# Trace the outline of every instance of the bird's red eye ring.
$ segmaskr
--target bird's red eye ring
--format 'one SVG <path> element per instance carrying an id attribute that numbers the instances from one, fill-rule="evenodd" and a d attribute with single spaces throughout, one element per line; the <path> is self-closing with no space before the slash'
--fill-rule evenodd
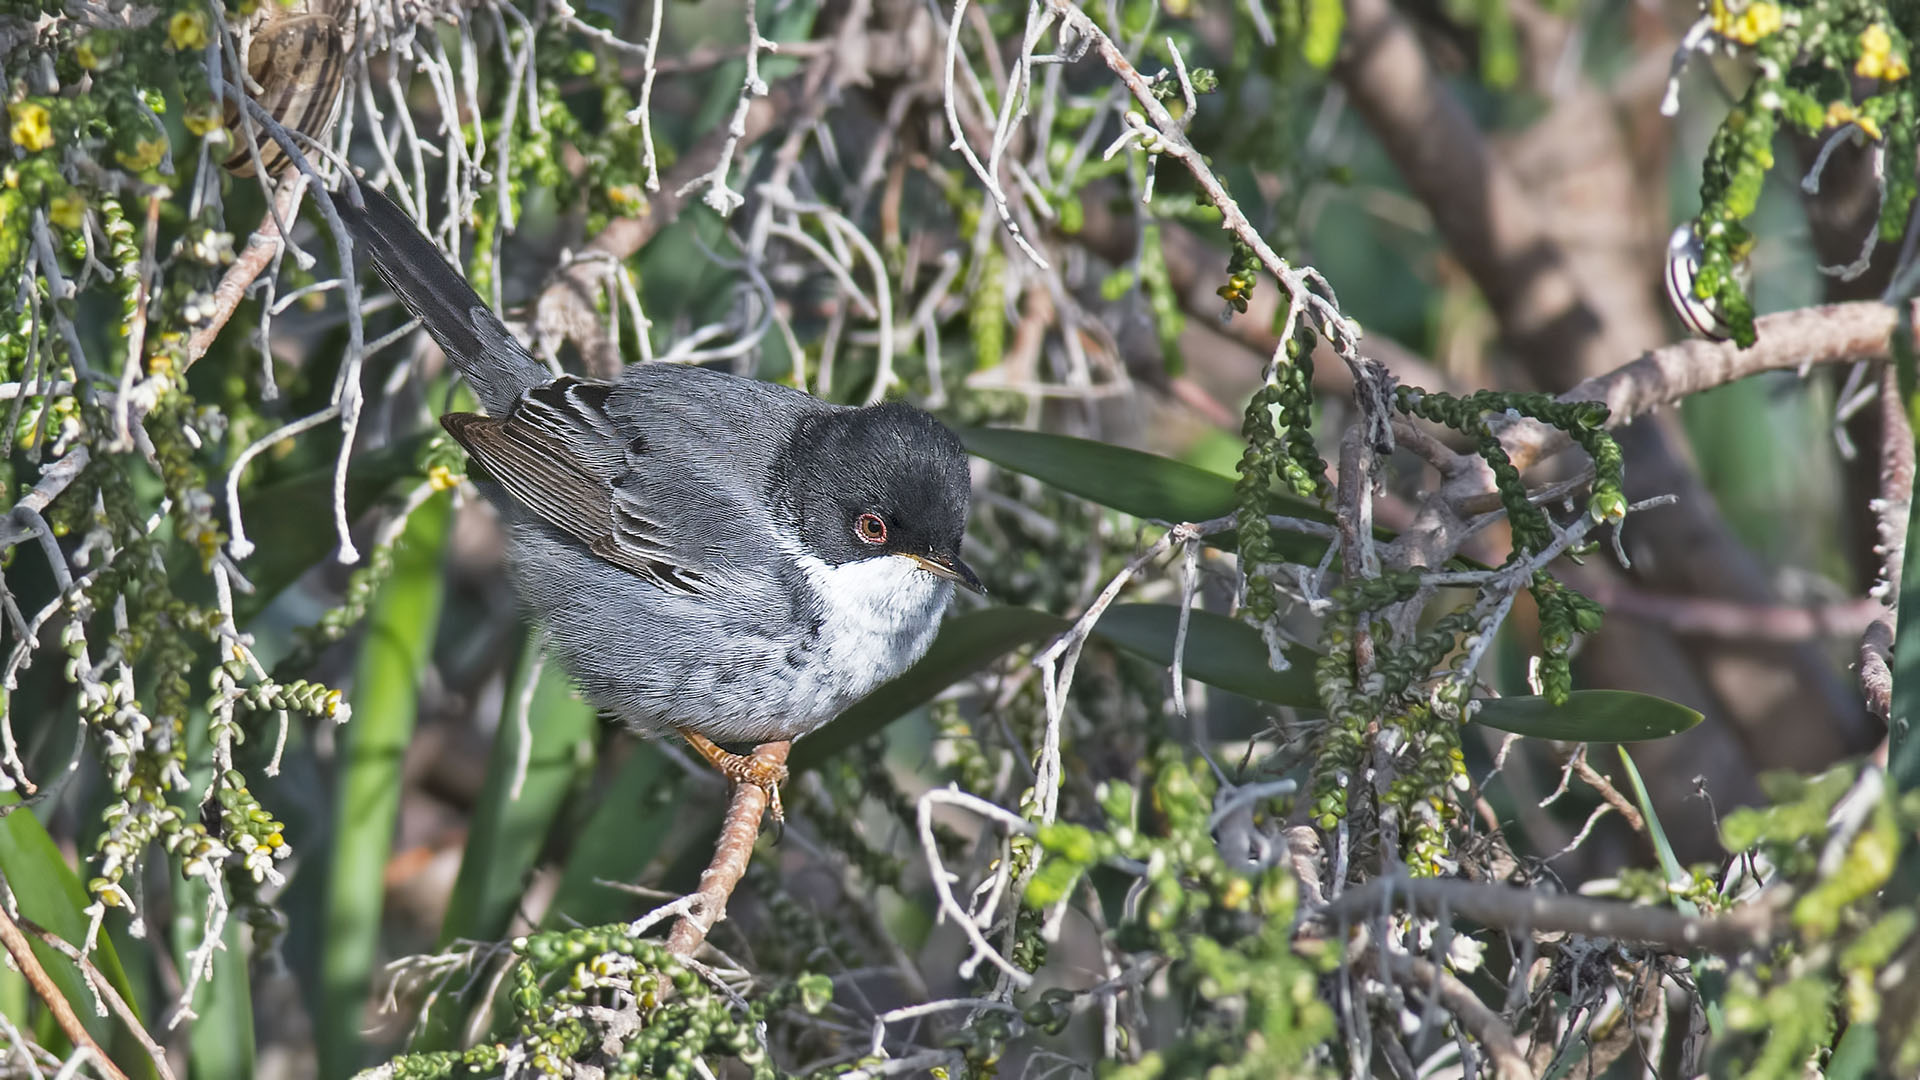
<path id="1" fill-rule="evenodd" d="M 887 525 L 879 515 L 870 512 L 861 514 L 856 520 L 855 525 L 856 535 L 863 541 L 872 545 L 884 544 L 888 536 Z"/>

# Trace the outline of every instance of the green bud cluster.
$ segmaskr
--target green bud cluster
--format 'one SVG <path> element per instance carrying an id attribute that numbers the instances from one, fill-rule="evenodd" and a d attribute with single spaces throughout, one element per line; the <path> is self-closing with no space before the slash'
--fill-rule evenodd
<path id="1" fill-rule="evenodd" d="M 1144 867 L 1144 877 L 1126 918 L 1114 929 L 1114 944 L 1122 950 L 1168 956 L 1173 985 L 1197 1001 L 1197 1013 L 1173 1044 L 1113 1072 L 1116 1077 L 1297 1076 L 1321 1041 L 1333 1031 L 1333 1014 L 1317 994 L 1317 980 L 1336 958 L 1320 952 L 1297 952 L 1291 935 L 1298 885 L 1283 864 L 1250 873 L 1226 865 L 1208 828 L 1216 787 L 1211 769 L 1170 742 L 1150 753 L 1146 793 L 1118 783 L 1101 784 L 1096 795 L 1107 819 L 1104 829 L 1063 823 L 1044 828 L 1037 839 L 1048 855 L 1042 868 L 1063 861 L 1083 870 L 1101 860 L 1120 855 Z M 1077 995 L 1056 988 L 1028 1004 L 1021 1019 L 1043 1032 L 1065 1026 Z M 1028 907 L 1062 894 L 1057 880 L 1043 894 L 1028 893 Z M 1147 810 L 1151 824 L 1138 819 Z"/>
<path id="2" fill-rule="evenodd" d="M 1277 364 L 1268 383 L 1253 393 L 1244 413 L 1242 433 L 1246 444 L 1238 468 L 1235 510 L 1239 564 L 1246 583 L 1242 611 L 1255 626 L 1271 621 L 1277 612 L 1277 593 L 1265 569 L 1276 561 L 1272 543 L 1269 494 L 1277 482 L 1303 497 L 1325 498 L 1329 493 L 1324 464 L 1312 437 L 1312 362 L 1305 332 L 1286 342 L 1287 363 Z"/>
<path id="3" fill-rule="evenodd" d="M 1252 294 L 1257 284 L 1261 266 L 1260 258 L 1254 248 L 1243 240 L 1236 238 L 1233 243 L 1232 253 L 1229 261 L 1227 282 L 1215 291 L 1234 313 L 1244 314 L 1248 309 Z"/>
<path id="4" fill-rule="evenodd" d="M 1341 608 L 1331 614 L 1319 640 L 1324 651 L 1315 666 L 1315 683 L 1319 699 L 1327 714 L 1327 723 L 1315 735 L 1313 748 L 1312 803 L 1311 819 L 1322 829 L 1332 829 L 1345 818 L 1349 808 L 1350 788 L 1365 756 L 1367 733 L 1377 703 L 1357 692 L 1354 678 L 1355 642 L 1359 619 L 1353 611 Z"/>
<path id="5" fill-rule="evenodd" d="M 1559 582 L 1544 571 L 1534 573 L 1529 589 L 1538 609 L 1542 651 L 1539 678 L 1543 696 L 1554 705 L 1564 705 L 1572 692 L 1571 651 L 1576 636 L 1595 633 L 1600 628 L 1604 609 L 1596 602 Z"/>
<path id="6" fill-rule="evenodd" d="M 1466 789 L 1468 780 L 1457 722 L 1423 705 L 1413 704 L 1387 724 L 1397 733 L 1399 746 L 1394 759 L 1399 773 L 1379 799 L 1383 814 L 1391 812 L 1401 821 L 1402 857 L 1414 876 L 1440 877 L 1450 873 L 1455 867 L 1449 829 L 1459 821 L 1461 810 L 1458 794 Z"/>
<path id="7" fill-rule="evenodd" d="M 764 932 L 754 935 L 755 953 L 767 968 L 792 970 L 804 967 L 809 959 L 822 951 L 852 963 L 869 954 L 870 948 L 857 940 L 847 919 L 831 917 L 816 906 L 803 903 L 781 884 L 778 872 L 759 859 L 749 864 L 746 880 L 754 896 L 765 905 L 768 919 Z"/>
<path id="8" fill-rule="evenodd" d="M 1161 226 L 1157 220 L 1150 219 L 1143 227 L 1137 258 L 1140 282 L 1144 289 L 1161 348 L 1163 366 L 1170 375 L 1178 375 L 1185 370 L 1184 355 L 1178 342 L 1186 324 L 1186 317 L 1171 282 L 1161 242 Z"/>
<path id="9" fill-rule="evenodd" d="M 1911 70 L 1913 21 L 1899 16 L 1900 5 L 1848 2 L 1788 5 L 1774 0 L 1752 0 L 1745 4 L 1714 4 L 1712 26 L 1722 41 L 1749 49 L 1756 59 L 1756 77 L 1737 108 L 1728 113 L 1710 143 L 1701 173 L 1701 212 L 1695 228 L 1704 248 L 1693 294 L 1710 305 L 1742 348 L 1754 343 L 1753 307 L 1735 273 L 1754 245 L 1744 222 L 1755 212 L 1766 174 L 1773 166 L 1772 140 L 1783 123 L 1813 138 L 1824 138 L 1848 124 L 1886 148 L 1889 166 L 1879 224 L 1880 237 L 1890 242 L 1902 235 L 1915 186 L 1916 104 Z"/>
<path id="10" fill-rule="evenodd" d="M 957 700 L 936 701 L 930 708 L 939 750 L 948 756 L 947 773 L 964 790 L 979 793 L 989 792 L 993 786 L 994 771 L 986 753 L 961 711 Z"/>
<path id="11" fill-rule="evenodd" d="M 689 1080 L 698 1075 L 696 1060 L 722 1054 L 742 1064 L 756 1080 L 767 1080 L 778 1075 L 756 1033 L 759 1023 L 776 1011 L 794 1008 L 817 1016 L 832 1001 L 831 979 L 807 972 L 777 985 L 739 1010 L 656 942 L 633 935 L 623 923 L 605 926 L 545 932 L 518 939 L 511 944 L 518 959 L 512 971 L 508 1000 L 512 1011 L 510 1039 L 465 1051 L 401 1055 L 389 1064 L 395 1075 L 427 1080 L 497 1069 L 513 1055 L 540 1076 L 574 1075 L 577 1061 L 593 1060 L 607 1077 L 671 1077 Z M 641 1027 L 629 1037 L 614 1039 L 595 1029 L 586 1008 L 616 986 L 629 988 L 641 1013 Z"/>
<path id="12" fill-rule="evenodd" d="M 886 805 L 888 791 L 900 802 L 904 797 L 888 776 L 880 789 L 863 789 L 874 773 L 885 773 L 883 748 L 879 754 L 848 755 L 830 770 L 834 798 L 795 801 L 796 808 L 803 806 L 822 843 L 840 854 L 869 881 L 876 885 L 898 888 L 905 863 L 899 856 L 875 846 L 865 835 L 856 818 L 864 796 L 871 796 Z M 912 822 L 912 808 L 909 803 L 904 821 Z"/>
<path id="13" fill-rule="evenodd" d="M 1857 787 L 1858 768 L 1846 765 L 1812 777 L 1785 772 L 1762 775 L 1762 786 L 1773 805 L 1734 810 L 1721 822 L 1722 842 L 1738 856 L 1757 850 L 1772 869 L 1773 884 L 1794 900 L 1788 915 L 1793 937 L 1773 944 L 1756 963 L 1737 967 L 1729 977 L 1722 1007 L 1732 1038 L 1718 1045 L 1714 1073 L 1784 1079 L 1801 1075 L 1805 1063 L 1830 1043 L 1840 1022 L 1879 1027 L 1882 1062 L 1894 1064 L 1890 1075 L 1910 1075 L 1920 1064 L 1920 1046 L 1904 1016 L 1887 1015 L 1885 972 L 1911 960 L 1920 917 L 1910 905 L 1896 902 L 1895 869 L 1910 852 L 1920 815 L 1920 793 L 1882 790 L 1877 801 L 1862 807 L 1842 838 L 1832 834 L 1834 810 Z M 1837 866 L 1822 867 L 1836 842 L 1845 844 Z"/>

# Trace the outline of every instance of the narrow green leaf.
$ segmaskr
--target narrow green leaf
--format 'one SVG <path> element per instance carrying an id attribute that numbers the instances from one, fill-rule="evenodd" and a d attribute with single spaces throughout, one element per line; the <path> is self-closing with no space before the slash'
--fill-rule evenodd
<path id="1" fill-rule="evenodd" d="M 1890 713 L 1888 770 L 1890 782 L 1899 793 L 1920 789 L 1920 739 L 1913 730 L 1920 721 L 1920 499 L 1915 499 L 1910 511 L 1897 610 L 1897 624 L 1891 667 L 1893 682 Z"/>
<path id="2" fill-rule="evenodd" d="M 1690 876 L 1674 851 L 1652 802 L 1643 780 L 1626 747 L 1621 745 L 1617 749 L 1640 811 L 1647 825 L 1650 838 L 1666 879 L 1670 882 L 1687 880 Z M 1699 916 L 1697 905 L 1683 897 L 1675 897 L 1674 902 L 1677 909 L 1690 916 Z"/>
<path id="3" fill-rule="evenodd" d="M 568 795 L 592 768 L 597 723 L 594 709 L 575 695 L 561 667 L 541 658 L 536 634 L 530 632 L 507 692 L 482 787 L 439 938 L 441 949 L 460 939 L 490 941 L 505 936 L 543 846 L 560 816 Z M 476 987 L 471 993 L 444 992 L 437 997 L 410 1049 L 415 1052 L 454 1048 L 464 1017 L 485 987 Z M 522 736 L 518 705 L 533 683 L 525 714 L 530 737 L 524 778 L 515 797 Z M 628 830 L 615 826 L 615 833 L 625 837 Z"/>
<path id="4" fill-rule="evenodd" d="M 1824 1080 L 1866 1080 L 1876 1074 L 1878 1055 L 1877 1027 L 1871 1022 L 1851 1022 L 1841 1036 L 1824 1073 Z"/>
<path id="5" fill-rule="evenodd" d="M 1526 736 L 1563 741 L 1615 743 L 1660 739 L 1688 730 L 1704 717 L 1688 707 L 1653 696 L 1629 691 L 1587 690 L 1573 692 L 1565 705 L 1555 706 L 1537 695 L 1482 700 L 1474 722 Z"/>
<path id="6" fill-rule="evenodd" d="M 1237 506 L 1234 479 L 1174 459 L 1102 442 L 1021 429 L 976 427 L 957 430 L 970 453 L 1098 504 L 1141 518 L 1172 523 L 1206 521 L 1232 514 Z M 1327 548 L 1326 539 L 1277 529 L 1270 535 L 1274 553 L 1284 560 L 1316 564 Z M 1277 490 L 1268 494 L 1272 512 L 1319 523 L 1332 523 L 1334 515 L 1314 502 Z M 1230 530 L 1207 537 L 1209 545 L 1233 548 L 1236 534 Z M 1392 539 L 1391 531 L 1375 528 L 1379 539 Z"/>
<path id="7" fill-rule="evenodd" d="M 1091 440 L 1011 428 L 963 428 L 958 432 L 968 452 L 1099 504 L 1137 517 L 1174 523 L 1206 521 L 1233 513 L 1236 504 L 1234 479 L 1158 455 Z M 1330 520 L 1318 507 L 1300 503 Z"/>
<path id="8" fill-rule="evenodd" d="M 255 1069 L 254 1027 L 251 1006 L 250 955 L 241 931 L 245 921 L 240 911 L 229 911 L 220 939 L 224 946 L 211 954 L 211 970 L 195 990 L 191 1005 L 196 1016 L 188 1030 L 188 1065 L 192 1076 L 253 1076 Z M 168 875 L 173 901 L 168 943 L 177 972 L 190 970 L 190 954 L 202 946 L 213 893 L 204 880 Z M 209 716 L 204 708 L 193 708 L 185 727 L 188 760 L 187 789 L 170 793 L 170 801 L 189 822 L 200 818 L 199 799 L 214 779 Z"/>
<path id="9" fill-rule="evenodd" d="M 1236 619 L 1201 610 L 1191 611 L 1183 671 L 1189 678 L 1257 700 L 1303 708 L 1318 708 L 1318 699 L 1312 676 L 1316 655 L 1304 647 L 1288 646 L 1284 651 L 1291 667 L 1280 673 L 1270 667 L 1268 649 L 1258 632 Z M 1128 604 L 1114 606 L 1094 627 L 1094 636 L 1162 667 L 1172 666 L 1180 609 L 1178 605 Z"/>
<path id="10" fill-rule="evenodd" d="M 394 570 L 374 603 L 352 686 L 352 718 L 341 730 L 332 855 L 325 881 L 321 1004 L 315 1037 L 322 1080 L 348 1076 L 360 1065 L 364 1006 L 368 1000 L 381 923 L 385 871 L 399 802 L 402 756 L 415 726 L 418 683 L 430 660 L 443 590 L 440 556 L 451 518 L 448 498 L 436 496 L 414 512 L 394 551 Z"/>
<path id="11" fill-rule="evenodd" d="M 638 881 L 672 830 L 682 807 L 677 799 L 663 796 L 663 786 L 673 786 L 677 780 L 664 755 L 648 741 L 639 741 L 616 769 L 612 780 L 605 785 L 569 857 L 554 898 L 544 918 L 543 928 L 553 929 L 571 924 L 600 925 L 631 916 L 639 902 L 633 895 L 600 883 Z"/>
<path id="12" fill-rule="evenodd" d="M 484 795 L 476 809 L 440 936 L 442 948 L 458 938 L 491 940 L 504 934 L 549 832 L 557 819 L 567 794 L 592 767 L 597 724 L 593 707 L 577 696 L 557 663 L 541 660 L 536 635 L 530 634 L 505 700 L 482 790 Z M 526 711 L 526 732 L 531 738 L 523 782 L 514 796 L 522 736 L 518 705 L 531 679 L 536 679 Z"/>
<path id="13" fill-rule="evenodd" d="M 191 1022 L 188 1062 L 188 1076 L 253 1076 L 255 1072 L 255 1038 L 252 1012 L 249 955 L 242 937 L 244 920 L 238 912 L 231 912 L 220 936 L 225 947 L 212 953 L 212 973 L 196 990 L 193 1005 L 197 1018 Z M 172 950 L 182 971 L 187 952 L 200 946 L 205 930 L 204 918 L 211 892 L 202 880 L 174 882 L 176 908 L 171 928 Z"/>
<path id="14" fill-rule="evenodd" d="M 0 820 L 0 873 L 15 896 L 20 915 L 77 947 L 85 940 L 88 919 L 84 911 L 89 902 L 83 886 L 40 821 L 30 809 L 20 809 Z M 92 996 L 77 965 L 49 947 L 35 940 L 32 945 L 36 957 L 98 1042 L 105 1046 L 112 1045 L 113 1023 L 96 1015 Z M 97 943 L 93 963 L 128 1003 L 137 1001 L 111 942 L 102 934 Z M 147 1074 L 135 1058 L 122 1053 L 118 1064 L 136 1067 L 142 1076 Z M 0 792 L 0 807 L 20 801 L 14 792 Z"/>

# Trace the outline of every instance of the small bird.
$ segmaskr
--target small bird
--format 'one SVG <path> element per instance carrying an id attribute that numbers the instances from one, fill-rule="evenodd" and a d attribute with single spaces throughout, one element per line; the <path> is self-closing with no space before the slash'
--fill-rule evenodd
<path id="1" fill-rule="evenodd" d="M 347 0 L 276 0 L 260 4 L 241 27 L 251 95 L 275 121 L 290 131 L 317 140 L 325 139 L 337 114 L 354 31 L 357 5 Z M 224 114 L 235 148 L 223 166 L 238 178 L 254 176 L 257 150 L 259 164 L 271 178 L 279 176 L 291 163 L 278 141 L 254 125 L 254 148 L 248 146 L 250 124 L 243 122 L 238 105 L 229 100 Z"/>
<path id="2" fill-rule="evenodd" d="M 549 648 L 593 703 L 644 733 L 674 729 L 730 780 L 766 788 L 776 822 L 784 770 L 715 745 L 792 740 L 813 731 L 925 654 L 956 585 L 985 591 L 959 555 L 972 493 L 965 451 L 951 429 L 904 402 L 853 408 L 825 403 L 797 390 L 699 367 L 664 364 L 632 365 L 614 382 L 560 376 L 530 355 L 407 216 L 376 189 L 351 187 L 331 196 L 356 245 L 467 379 L 488 414 L 448 413 L 441 422 L 470 455 L 477 485 L 509 524 L 508 571 L 525 610 L 544 628 Z"/>

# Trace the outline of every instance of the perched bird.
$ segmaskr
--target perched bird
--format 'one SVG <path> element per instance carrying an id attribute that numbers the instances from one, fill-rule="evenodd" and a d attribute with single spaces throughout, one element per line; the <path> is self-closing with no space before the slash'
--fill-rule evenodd
<path id="1" fill-rule="evenodd" d="M 324 140 L 338 110 L 354 26 L 356 5 L 349 0 L 264 0 L 240 28 L 251 87 L 244 87 L 275 121 L 290 131 Z M 248 124 L 241 119 L 238 106 L 228 101 L 225 120 L 236 147 L 223 166 L 237 177 L 249 177 L 255 174 L 255 159 L 248 145 Z M 260 165 L 268 176 L 278 176 L 291 162 L 276 140 L 253 124 Z"/>
<path id="2" fill-rule="evenodd" d="M 983 591 L 959 553 L 971 498 L 966 455 L 958 438 L 933 417 L 902 402 L 855 408 L 831 405 L 793 389 L 699 367 L 663 364 L 633 365 L 614 383 L 559 376 L 531 356 L 400 209 L 374 189 L 332 195 L 356 244 L 469 382 L 488 414 L 450 413 L 441 422 L 470 455 L 477 483 L 509 523 L 508 569 L 524 607 L 544 628 L 549 647 L 593 702 L 636 730 L 675 730 L 727 777 L 767 788 L 776 821 L 783 771 L 714 744 L 787 741 L 811 732 L 925 654 L 956 585 Z"/>

